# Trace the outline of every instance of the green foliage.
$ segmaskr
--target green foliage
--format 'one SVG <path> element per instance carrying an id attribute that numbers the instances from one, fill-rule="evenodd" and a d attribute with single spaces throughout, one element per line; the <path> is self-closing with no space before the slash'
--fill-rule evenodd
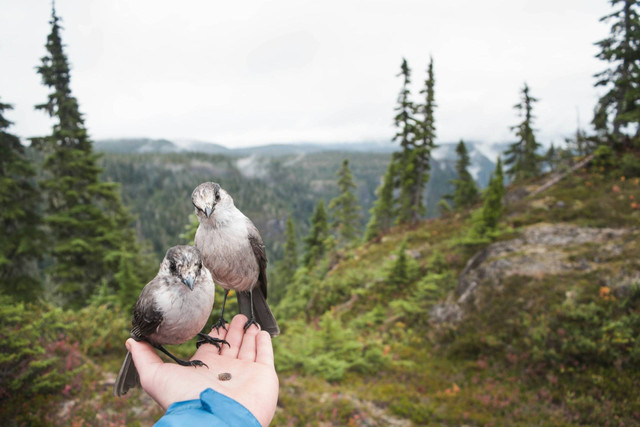
<path id="1" fill-rule="evenodd" d="M 417 265 L 413 259 L 407 256 L 407 242 L 405 238 L 402 242 L 396 253 L 396 258 L 391 264 L 386 275 L 385 287 L 386 286 L 397 292 L 416 278 Z"/>
<path id="2" fill-rule="evenodd" d="M 303 265 L 311 269 L 324 255 L 326 251 L 326 240 L 329 235 L 328 230 L 327 214 L 324 208 L 324 203 L 321 199 L 317 204 L 311 220 L 311 230 L 304 240 L 305 246 L 305 252 L 303 258 Z"/>
<path id="3" fill-rule="evenodd" d="M 489 187 L 485 190 L 483 206 L 481 210 L 474 211 L 472 215 L 472 222 L 473 226 L 469 230 L 468 237 L 471 241 L 479 238 L 478 242 L 483 242 L 485 238 L 494 232 L 498 228 L 498 224 L 503 212 L 503 199 L 505 191 L 503 181 L 502 165 L 500 157 L 498 157 L 495 171 L 490 180 Z"/>
<path id="4" fill-rule="evenodd" d="M 514 106 L 522 120 L 520 124 L 512 127 L 516 134 L 517 141 L 510 145 L 509 149 L 505 153 L 506 158 L 504 164 L 508 166 L 507 173 L 512 179 L 517 181 L 532 178 L 538 176 L 541 170 L 541 157 L 536 153 L 540 145 L 536 140 L 533 128 L 533 104 L 539 100 L 530 95 L 528 86 L 525 82 L 522 92 L 521 101 Z"/>
<path id="5" fill-rule="evenodd" d="M 394 188 L 394 177 L 396 174 L 397 163 L 392 155 L 392 160 L 390 161 L 386 172 L 383 177 L 382 183 L 378 188 L 376 192 L 378 197 L 371 210 L 371 217 L 366 228 L 364 241 L 370 241 L 382 233 L 388 231 L 391 227 L 394 221 L 395 213 L 393 196 Z"/>
<path id="6" fill-rule="evenodd" d="M 468 168 L 470 164 L 470 159 L 464 143 L 462 139 L 456 147 L 456 152 L 458 156 L 456 166 L 457 178 L 451 181 L 454 186 L 454 191 L 453 195 L 446 197 L 453 201 L 454 205 L 457 209 L 462 209 L 467 208 L 475 203 L 478 198 L 478 189 L 471 175 L 468 171 Z"/>
<path id="7" fill-rule="evenodd" d="M 612 169 L 614 165 L 614 155 L 613 151 L 610 146 L 604 145 L 599 145 L 594 152 L 594 157 L 591 163 L 591 165 L 597 169 L 600 169 L 604 171 L 608 171 Z"/>
<path id="8" fill-rule="evenodd" d="M 629 177 L 640 177 L 640 155 L 637 153 L 627 153 L 622 156 L 620 164 L 620 172 L 622 176 Z"/>
<path id="9" fill-rule="evenodd" d="M 384 356 L 379 346 L 376 342 L 366 343 L 361 341 L 353 330 L 345 325 L 329 311 L 321 317 L 318 328 L 310 328 L 301 323 L 288 323 L 287 327 L 290 333 L 282 337 L 284 342 L 277 344 L 276 350 L 283 344 L 287 347 L 288 351 L 276 351 L 276 360 L 277 369 L 281 372 L 297 370 L 307 374 L 317 375 L 328 381 L 340 381 L 347 372 L 373 373 L 386 366 L 389 362 L 389 358 Z"/>
<path id="10" fill-rule="evenodd" d="M 606 92 L 600 99 L 596 107 L 593 122 L 596 129 L 605 134 L 612 131 L 614 136 L 613 141 L 618 140 L 622 129 L 629 125 L 637 125 L 640 121 L 640 68 L 637 58 L 637 46 L 640 41 L 640 18 L 638 14 L 638 2 L 634 0 L 610 0 L 610 4 L 614 7 L 621 5 L 619 9 L 602 18 L 601 21 L 612 21 L 610 36 L 596 43 L 600 50 L 596 57 L 611 64 L 609 68 L 596 75 L 597 80 L 595 86 L 606 88 Z"/>
<path id="11" fill-rule="evenodd" d="M 279 301 L 283 298 L 290 283 L 294 280 L 294 276 L 298 267 L 298 256 L 297 247 L 294 224 L 291 215 L 287 220 L 285 234 L 284 255 L 282 259 L 276 263 L 275 274 L 271 276 L 270 285 L 269 297 L 272 304 L 277 305 Z"/>
<path id="12" fill-rule="evenodd" d="M 360 231 L 360 209 L 357 198 L 352 191 L 356 186 L 353 181 L 353 177 L 349 167 L 349 162 L 346 158 L 342 164 L 341 169 L 337 172 L 339 192 L 338 196 L 331 200 L 328 206 L 333 218 L 332 227 L 336 229 L 338 234 L 338 245 L 348 245 L 356 240 Z"/>
<path id="13" fill-rule="evenodd" d="M 0 161 L 0 227 L 2 234 L 0 241 L 0 292 L 26 301 L 31 300 L 41 295 L 42 287 L 36 264 L 41 257 L 44 243 L 44 235 L 41 229 L 41 219 L 38 205 L 40 197 L 33 181 L 35 171 L 18 138 L 5 130 L 12 124 L 3 116 L 4 110 L 11 109 L 11 105 L 0 103 Z"/>
<path id="14" fill-rule="evenodd" d="M 22 303 L 15 303 L 7 297 L 0 297 L 0 332 L 1 336 L 0 369 L 2 375 L 0 379 L 0 399 L 4 400 L 14 398 L 16 394 L 29 398 L 39 393 L 44 394 L 59 392 L 78 372 L 65 369 L 64 357 L 73 357 L 64 353 L 73 351 L 72 344 L 59 340 L 58 336 L 65 333 L 71 326 L 61 320 L 62 309 L 56 309 L 43 313 L 42 311 L 30 309 Z"/>

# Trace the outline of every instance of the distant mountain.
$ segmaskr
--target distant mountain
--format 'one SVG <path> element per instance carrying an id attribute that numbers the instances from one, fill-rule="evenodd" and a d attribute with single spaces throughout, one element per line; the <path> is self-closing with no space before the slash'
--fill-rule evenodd
<path id="1" fill-rule="evenodd" d="M 131 138 L 113 139 L 95 141 L 94 146 L 96 151 L 121 154 L 130 153 L 157 153 L 180 152 L 200 152 L 210 154 L 221 154 L 240 157 L 254 155 L 265 157 L 272 157 L 325 152 L 333 151 L 366 153 L 370 152 L 381 153 L 391 153 L 399 148 L 396 144 L 385 142 L 331 143 L 324 144 L 312 143 L 278 144 L 272 144 L 260 146 L 229 148 L 219 144 L 203 141 L 184 139 L 178 139 L 171 141 L 165 139 Z"/>
<path id="2" fill-rule="evenodd" d="M 171 141 L 164 139 L 131 138 L 123 139 L 100 140 L 95 143 L 95 149 L 101 152 L 123 154 L 196 152 L 210 154 L 219 154 L 231 157 L 250 158 L 271 158 L 296 156 L 330 152 L 390 154 L 398 149 L 397 144 L 381 141 L 369 141 L 354 143 L 329 143 L 325 144 L 313 143 L 277 144 L 249 147 L 229 148 L 219 144 L 203 141 L 184 139 L 178 139 Z M 509 145 L 504 143 L 494 143 L 466 142 L 471 161 L 470 172 L 481 188 L 486 187 L 495 166 L 494 159 Z M 434 159 L 438 161 L 440 170 L 455 170 L 456 155 L 455 150 L 456 143 L 440 143 L 433 153 Z M 257 176 L 260 172 L 240 167 L 244 164 L 255 163 L 247 159 L 238 164 L 241 170 L 245 169 L 251 176 Z"/>
<path id="3" fill-rule="evenodd" d="M 99 152 L 123 154 L 142 153 L 174 153 L 184 151 L 171 141 L 164 139 L 132 138 L 127 139 L 119 139 L 99 140 L 94 143 L 94 149 Z"/>

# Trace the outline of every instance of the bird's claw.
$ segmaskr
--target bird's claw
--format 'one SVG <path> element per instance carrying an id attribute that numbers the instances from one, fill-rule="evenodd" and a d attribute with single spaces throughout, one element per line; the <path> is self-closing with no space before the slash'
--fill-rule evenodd
<path id="1" fill-rule="evenodd" d="M 205 334 L 200 334 L 198 335 L 202 338 L 196 342 L 196 347 L 198 348 L 203 344 L 210 344 L 215 345 L 219 352 L 221 350 L 223 345 L 225 344 L 230 347 L 230 345 L 226 340 L 213 337 L 210 336 Z"/>
<path id="2" fill-rule="evenodd" d="M 189 361 L 189 363 L 191 366 L 198 367 L 203 366 L 208 368 L 208 365 L 207 365 L 203 362 L 199 360 L 191 360 L 193 361 Z"/>
<path id="3" fill-rule="evenodd" d="M 245 325 L 244 328 L 245 332 L 251 325 L 255 325 L 259 328 L 257 329 L 261 329 L 259 323 L 254 319 L 256 318 L 252 318 L 248 320 Z"/>
<path id="4" fill-rule="evenodd" d="M 212 329 L 216 329 L 216 333 L 217 331 L 219 334 L 219 329 L 221 328 L 226 331 L 228 331 L 226 325 L 228 323 L 225 319 L 221 318 L 212 326 Z"/>

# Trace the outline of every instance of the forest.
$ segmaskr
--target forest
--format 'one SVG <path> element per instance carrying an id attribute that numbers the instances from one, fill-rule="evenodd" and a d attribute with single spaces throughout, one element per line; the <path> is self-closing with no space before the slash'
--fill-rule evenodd
<path id="1" fill-rule="evenodd" d="M 419 91 L 411 91 L 414 72 L 405 58 L 399 61 L 397 103 L 389 106 L 395 131 L 389 150 L 348 151 L 334 147 L 299 153 L 280 146 L 236 151 L 200 145 L 192 150 L 177 150 L 170 141 L 136 140 L 92 141 L 71 87 L 70 67 L 58 14 L 53 7 L 45 51 L 36 70 L 49 95 L 34 107 L 54 120 L 50 134 L 23 141 L 12 132 L 10 99 L 0 101 L 0 234 L 0 414 L 6 426 L 91 425 L 152 425 L 163 413 L 143 390 L 134 390 L 121 399 L 111 395 L 131 326 L 131 310 L 143 286 L 153 278 L 168 247 L 193 243 L 197 222 L 191 202 L 191 190 L 204 181 L 220 182 L 262 233 L 269 261 L 269 301 L 281 326 L 281 335 L 273 340 L 280 393 L 273 425 L 299 426 L 526 425 L 640 425 L 640 371 L 640 18 L 637 0 L 611 0 L 611 14 L 602 18 L 611 28 L 608 38 L 596 42 L 603 70 L 593 84 L 602 90 L 589 128 L 580 128 L 561 145 L 545 145 L 537 138 L 535 91 L 525 82 L 514 96 L 512 140 L 494 160 L 483 155 L 477 142 L 437 143 L 437 78 L 431 56 Z M 171 349 L 186 358 L 195 350 L 195 340 Z"/>

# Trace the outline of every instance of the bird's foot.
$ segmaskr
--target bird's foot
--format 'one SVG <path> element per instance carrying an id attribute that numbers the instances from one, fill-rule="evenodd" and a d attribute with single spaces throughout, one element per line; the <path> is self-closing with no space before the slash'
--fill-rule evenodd
<path id="1" fill-rule="evenodd" d="M 244 330 L 247 330 L 251 325 L 255 325 L 259 328 L 257 329 L 261 329 L 261 328 L 259 324 L 255 319 L 254 317 L 251 317 L 246 323 L 244 327 Z"/>
<path id="2" fill-rule="evenodd" d="M 227 331 L 226 323 L 227 325 L 228 323 L 225 319 L 221 317 L 212 327 L 212 329 L 216 329 L 216 333 L 217 331 L 219 334 L 219 329 L 221 328 L 226 331 Z"/>
<path id="3" fill-rule="evenodd" d="M 217 338 L 215 338 L 203 333 L 199 333 L 198 335 L 201 339 L 196 342 L 196 347 L 199 348 L 202 344 L 206 344 L 206 343 L 210 344 L 215 345 L 219 352 L 224 344 L 225 344 L 230 347 L 230 344 L 225 340 Z"/>
<path id="4" fill-rule="evenodd" d="M 207 365 L 203 362 L 199 360 L 193 360 L 187 361 L 179 359 L 176 359 L 176 362 L 182 366 L 191 366 L 198 367 L 203 366 L 208 368 L 208 365 Z"/>

